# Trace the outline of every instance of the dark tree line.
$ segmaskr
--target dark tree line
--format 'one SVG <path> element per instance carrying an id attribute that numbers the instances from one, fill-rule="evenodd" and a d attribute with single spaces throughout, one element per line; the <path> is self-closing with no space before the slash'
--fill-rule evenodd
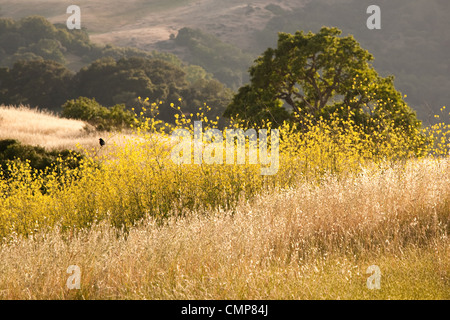
<path id="1" fill-rule="evenodd" d="M 216 80 L 200 79 L 192 83 L 186 80 L 186 74 L 181 68 L 162 60 L 136 57 L 118 59 L 108 58 L 102 58 L 83 68 L 77 73 L 72 72 L 60 63 L 50 60 L 17 61 L 12 68 L 0 68 L 0 103 L 7 105 L 15 105 L 24 104 L 57 112 L 61 112 L 61 106 L 68 100 L 80 97 L 95 98 L 101 105 L 108 106 L 123 104 L 128 108 L 139 106 L 138 97 L 147 98 L 152 102 L 161 101 L 160 114 L 162 120 L 169 121 L 173 119 L 173 115 L 176 111 L 170 106 L 171 102 L 180 106 L 187 112 L 192 111 L 206 103 L 211 107 L 213 116 L 221 116 L 231 98 L 231 91 L 222 84 Z"/>
<path id="2" fill-rule="evenodd" d="M 231 88 L 236 89 L 244 83 L 248 82 L 248 77 L 247 70 L 250 66 L 254 58 L 253 54 L 246 53 L 234 45 L 223 42 L 218 38 L 213 35 L 204 32 L 200 30 L 185 27 L 180 29 L 176 37 L 172 37 L 176 46 L 180 46 L 187 49 L 187 54 L 184 58 L 189 62 L 202 67 L 210 72 L 219 80 Z"/>
<path id="3" fill-rule="evenodd" d="M 8 18 L 0 18 L 0 104 L 15 105 L 23 104 L 59 112 L 66 101 L 80 97 L 94 98 L 103 106 L 111 107 L 124 104 L 126 109 L 139 105 L 138 97 L 149 98 L 150 101 L 162 101 L 160 108 L 160 117 L 164 120 L 170 120 L 176 111 L 170 107 L 171 102 L 181 106 L 187 112 L 192 112 L 206 102 L 212 109 L 212 116 L 221 116 L 231 98 L 232 92 L 220 82 L 216 80 L 200 66 L 185 64 L 174 55 L 155 51 L 149 52 L 127 47 L 102 46 L 92 43 L 86 30 L 68 30 L 66 26 L 61 24 L 52 24 L 42 16 L 30 16 L 16 21 Z"/>
<path id="4" fill-rule="evenodd" d="M 30 16 L 17 21 L 9 18 L 4 18 L 0 19 L 0 65 L 10 67 L 17 61 L 22 60 L 30 60 L 43 59 L 52 60 L 64 64 L 66 61 L 65 54 L 70 53 L 88 59 L 90 55 L 94 55 L 99 48 L 90 43 L 88 33 L 84 30 L 74 30 L 68 31 L 66 26 L 61 24 L 53 25 L 43 17 L 37 16 Z"/>

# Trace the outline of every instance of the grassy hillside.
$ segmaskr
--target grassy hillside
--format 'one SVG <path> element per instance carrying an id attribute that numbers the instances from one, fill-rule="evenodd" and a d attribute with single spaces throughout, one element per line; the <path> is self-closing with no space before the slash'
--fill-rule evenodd
<path id="1" fill-rule="evenodd" d="M 434 116 L 442 106 L 449 104 L 450 97 L 447 89 L 450 85 L 448 74 L 450 64 L 447 53 L 450 43 L 448 32 L 448 2 L 437 0 L 422 0 L 412 3 L 406 0 L 392 1 L 378 1 L 382 11 L 382 29 L 373 31 L 366 28 L 366 9 L 373 2 L 360 0 L 310 1 L 287 0 L 281 1 L 261 0 L 245 3 L 236 0 L 230 1 L 205 0 L 189 1 L 134 1 L 127 2 L 126 9 L 115 1 L 78 2 L 82 9 L 83 23 L 96 43 L 130 46 L 148 50 L 159 49 L 174 53 L 187 60 L 204 60 L 201 56 L 183 46 L 174 46 L 170 39 L 171 35 L 176 36 L 179 30 L 187 27 L 200 30 L 217 37 L 224 43 L 244 50 L 244 54 L 255 58 L 269 46 L 274 47 L 278 31 L 293 32 L 300 30 L 317 32 L 322 25 L 335 26 L 344 31 L 344 35 L 353 34 L 359 42 L 375 56 L 374 66 L 383 75 L 393 74 L 396 78 L 396 85 L 401 92 L 408 95 L 407 101 L 418 113 L 419 118 L 427 125 L 435 123 Z M 2 2 L 3 16 L 17 18 L 32 14 L 42 14 L 53 22 L 64 23 L 68 16 L 65 12 L 66 4 L 51 0 L 36 6 L 37 0 L 21 0 Z M 218 69 L 233 69 L 229 73 L 228 86 L 234 86 L 236 75 L 246 73 L 248 66 L 244 66 L 239 71 L 236 63 L 223 62 L 208 68 L 211 73 Z M 76 68 L 81 63 L 72 57 L 67 57 L 70 66 Z"/>
<path id="2" fill-rule="evenodd" d="M 406 167 L 394 167 L 382 172 L 366 173 L 355 179 L 337 181 L 332 178 L 324 180 L 322 185 L 313 189 L 308 183 L 294 189 L 259 195 L 253 202 L 239 204 L 235 213 L 210 211 L 208 216 L 198 215 L 183 219 L 171 219 L 163 228 L 151 219 L 145 220 L 125 235 L 104 224 L 73 236 L 68 240 L 56 230 L 30 239 L 10 237 L 11 244 L 0 249 L 0 298 L 5 299 L 441 299 L 450 300 L 450 244 L 447 237 L 442 237 L 441 217 L 449 217 L 450 162 L 410 162 Z M 76 264 L 82 271 L 81 290 L 67 290 L 67 266 Z M 382 273 L 380 290 L 369 290 L 366 285 L 369 275 L 365 272 L 370 265 L 378 265 Z"/>
<path id="3" fill-rule="evenodd" d="M 238 30 L 257 29 L 263 26 L 274 14 L 270 11 L 263 8 L 272 2 L 271 0 L 262 0 L 252 1 L 251 5 L 238 0 L 223 1 L 217 0 L 152 0 L 148 1 L 138 0 L 128 1 L 125 7 L 121 1 L 94 1 L 81 0 L 76 3 L 82 8 L 83 25 L 91 31 L 96 36 L 94 40 L 106 43 L 117 39 L 121 44 L 133 42 L 147 44 L 168 39 L 170 34 L 184 27 L 207 29 L 214 32 L 219 32 L 230 37 L 236 38 Z M 20 18 L 33 14 L 42 15 L 54 22 L 65 23 L 67 18 L 66 9 L 69 4 L 55 0 L 43 1 L 31 0 L 25 0 L 11 1 L 7 0 L 2 3 L 2 15 L 16 18 Z M 286 8 L 302 6 L 305 1 L 291 0 L 286 0 L 279 4 Z"/>
<path id="4" fill-rule="evenodd" d="M 51 149 L 71 149 L 75 148 L 76 143 L 93 146 L 88 140 L 93 139 L 93 135 L 88 132 L 85 122 L 76 120 L 60 118 L 53 114 L 24 107 L 0 106 L 0 139 L 16 139 L 24 144 L 41 146 Z"/>
<path id="5" fill-rule="evenodd" d="M 450 244 L 447 235 L 450 230 L 450 163 L 448 157 L 426 157 L 397 160 L 396 138 L 387 141 L 383 156 L 379 159 L 366 149 L 360 151 L 373 155 L 369 160 L 354 149 L 367 148 L 366 141 L 355 142 L 350 131 L 343 132 L 340 141 L 329 140 L 330 129 L 321 126 L 306 136 L 297 136 L 283 129 L 281 146 L 279 171 L 274 176 L 260 176 L 259 165 L 175 165 L 170 159 L 170 149 L 163 133 L 151 134 L 154 123 L 149 118 L 147 124 L 117 146 L 98 151 L 78 168 L 63 170 L 64 175 L 56 180 L 53 170 L 39 176 L 25 166 L 12 166 L 7 180 L 0 175 L 0 299 L 445 299 L 449 299 L 450 273 Z M 17 110 L 3 107 L 0 109 L 2 137 L 54 146 L 51 140 L 69 139 L 66 148 L 76 141 L 84 141 L 88 146 L 99 136 L 83 133 L 83 122 L 65 120 L 26 109 Z M 373 291 L 367 288 L 367 267 L 377 265 L 381 271 L 381 288 Z M 80 290 L 66 287 L 69 265 L 77 265 L 82 271 Z M 21 124 L 11 120 L 16 115 L 24 119 Z M 100 161 L 101 166 L 93 165 L 93 161 Z"/>
<path id="6" fill-rule="evenodd" d="M 143 96 L 166 102 L 160 116 L 167 118 L 173 111 L 169 105 L 181 98 L 191 107 L 198 107 L 199 103 L 206 103 L 212 105 L 217 115 L 221 116 L 232 95 L 232 91 L 215 79 L 201 67 L 184 63 L 174 55 L 155 51 L 149 52 L 127 47 L 100 46 L 91 42 L 87 33 L 83 30 L 68 31 L 65 25 L 52 24 L 42 16 L 31 16 L 18 20 L 0 18 L 0 103 L 11 105 L 23 104 L 59 112 L 63 104 L 68 100 L 82 96 L 96 99 L 107 107 L 122 105 L 129 109 L 139 104 L 138 97 Z M 242 73 L 238 69 L 238 77 Z M 68 69 L 75 68 L 77 72 Z M 76 68 L 84 66 L 81 70 Z"/>
<path id="7" fill-rule="evenodd" d="M 125 133 L 120 135 L 115 133 L 94 131 L 94 128 L 84 121 L 62 118 L 56 115 L 42 110 L 32 109 L 23 106 L 19 107 L 11 106 L 0 106 L 0 140 L 7 139 L 15 139 L 25 145 L 40 146 L 50 150 L 60 150 L 67 149 L 76 150 L 80 149 L 97 151 L 99 147 L 98 139 L 102 137 L 106 139 L 111 147 L 115 144 L 120 145 Z"/>
<path id="8" fill-rule="evenodd" d="M 450 127 L 444 123 L 416 130 L 422 139 L 419 146 L 388 116 L 373 134 L 366 134 L 364 126 L 341 117 L 339 110 L 329 117 L 299 124 L 283 123 L 276 129 L 266 122 L 255 128 L 262 143 L 260 128 L 268 129 L 280 140 L 268 142 L 269 164 L 265 163 L 260 143 L 256 163 L 250 163 L 250 150 L 243 164 L 226 162 L 226 138 L 218 119 L 209 117 L 210 106 L 200 104 L 205 97 L 200 89 L 214 97 L 221 88 L 220 83 L 205 81 L 191 82 L 190 92 L 194 98 L 188 103 L 177 95 L 165 103 L 142 96 L 130 122 L 133 126 L 121 132 L 103 132 L 83 121 L 61 118 L 57 115 L 21 106 L 0 106 L 0 140 L 19 140 L 21 147 L 40 146 L 48 150 L 77 150 L 83 154 L 74 167 L 68 164 L 76 158 L 58 159 L 44 170 L 35 170 L 26 159 L 12 160 L 1 153 L 0 188 L 0 299 L 402 299 L 450 299 Z M 211 46 L 212 57 L 225 63 L 239 64 L 224 53 L 229 50 L 245 60 L 249 50 L 256 55 L 273 41 L 276 31 L 314 28 L 321 24 L 343 23 L 344 32 L 359 31 L 358 23 L 365 23 L 365 8 L 354 0 L 314 1 L 254 1 L 250 4 L 235 0 L 226 1 L 212 0 L 129 1 L 126 6 L 115 1 L 81 1 L 83 20 L 100 41 L 106 39 L 148 48 L 166 45 L 168 50 L 190 50 L 205 55 Z M 414 83 L 409 90 L 446 97 L 438 87 L 447 83 L 447 58 L 439 51 L 447 45 L 445 30 L 432 37 L 434 13 L 441 26 L 445 2 L 436 0 L 402 9 L 398 2 L 381 1 L 385 7 L 391 5 L 382 33 L 361 33 L 366 45 L 378 45 L 382 71 L 418 77 L 425 90 L 420 92 Z M 135 98 L 137 83 L 145 89 L 154 88 L 157 79 L 162 86 L 172 81 L 172 90 L 185 85 L 184 72 L 167 73 L 155 72 L 156 77 L 147 77 L 143 69 L 146 63 L 166 66 L 164 62 L 139 59 L 105 59 L 82 70 L 79 83 L 88 91 L 99 85 L 106 98 L 113 98 L 122 84 L 126 84 L 129 98 Z M 55 22 L 64 22 L 66 4 L 53 0 L 42 3 L 35 0 L 6 1 L 1 4 L 1 14 L 16 18 L 31 14 L 44 14 Z M 48 90 L 47 82 L 41 78 L 53 63 L 46 63 L 31 77 L 18 66 L 15 70 L 0 69 L 0 96 L 8 83 L 15 98 L 38 82 Z M 203 130 L 214 129 L 214 140 L 205 134 L 201 146 L 202 164 L 188 164 L 200 144 L 192 143 L 174 153 L 174 130 L 183 129 L 194 136 L 194 121 L 202 120 Z M 70 102 L 66 115 L 105 110 L 88 99 L 81 99 L 84 103 Z M 178 47 L 160 43 L 171 33 L 185 27 L 192 34 Z M 80 289 L 67 287 L 68 267 L 76 265 L 81 271 Z M 372 290 L 368 284 L 370 266 L 377 266 L 381 271 L 380 287 Z M 161 108 L 171 108 L 174 120 L 169 124 L 156 117 Z M 437 105 L 438 121 L 449 122 L 450 112 Z M 400 33 L 404 26 L 411 26 L 423 12 L 426 18 L 418 24 L 419 28 Z M 419 40 L 431 46 L 408 52 L 409 44 Z M 66 62 L 75 67 L 82 62 L 77 55 L 68 55 Z M 262 175 L 262 169 L 269 166 L 277 167 L 273 175 Z M 101 70 L 112 72 L 109 78 L 95 77 Z M 244 123 L 232 123 L 234 128 L 249 129 Z M 197 69 L 191 71 L 202 79 L 207 75 Z M 59 94 L 62 81 L 52 81 Z M 104 46 L 119 55 L 123 49 Z M 173 159 L 177 156 L 188 163 L 179 164 Z M 134 63 L 135 69 L 117 68 Z M 99 137 L 107 141 L 104 147 L 99 146 Z M 430 51 L 430 60 L 421 56 Z M 235 51 L 235 44 L 245 51 Z"/>

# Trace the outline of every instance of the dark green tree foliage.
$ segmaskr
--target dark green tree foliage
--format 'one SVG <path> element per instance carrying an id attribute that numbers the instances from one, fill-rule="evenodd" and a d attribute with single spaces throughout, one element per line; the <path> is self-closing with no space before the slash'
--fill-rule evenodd
<path id="1" fill-rule="evenodd" d="M 64 64 L 66 62 L 65 55 L 69 53 L 83 57 L 89 62 L 93 60 L 97 52 L 101 55 L 102 48 L 91 43 L 88 35 L 85 30 L 68 30 L 64 24 L 52 24 L 42 16 L 30 16 L 17 21 L 6 18 L 0 19 L 0 65 L 11 67 L 16 62 L 23 59 L 30 60 L 39 57 L 43 59 L 50 59 Z"/>
<path id="2" fill-rule="evenodd" d="M 58 181 L 63 181 L 67 182 L 68 179 L 78 179 L 79 175 L 75 172 L 68 172 L 79 167 L 85 157 L 81 154 L 71 150 L 49 151 L 44 148 L 37 146 L 23 145 L 16 140 L 12 139 L 0 140 L 0 179 L 11 179 L 10 168 L 13 162 L 19 165 L 26 162 L 31 170 L 37 174 L 43 174 L 47 177 L 40 187 L 40 191 L 44 194 L 47 192 L 48 188 L 46 180 L 55 178 Z"/>
<path id="3" fill-rule="evenodd" d="M 86 30 L 68 30 L 64 24 L 52 24 L 42 17 L 32 16 L 16 21 L 9 19 L 0 19 L 0 66 L 7 66 L 8 69 L 0 68 L 0 103 L 17 105 L 26 104 L 59 112 L 63 103 L 68 100 L 83 97 L 94 98 L 104 106 L 114 106 L 115 114 L 121 114 L 118 105 L 126 105 L 124 109 L 139 106 L 137 96 L 148 98 L 152 101 L 163 101 L 160 112 L 161 118 L 166 120 L 173 119 L 174 109 L 170 107 L 171 103 L 180 104 L 178 99 L 182 98 L 182 106 L 191 110 L 207 104 L 212 108 L 214 115 L 221 115 L 231 98 L 231 91 L 217 81 L 201 67 L 194 65 L 186 65 L 174 55 L 155 51 L 148 52 L 132 48 L 121 48 L 108 45 L 103 47 L 91 43 Z M 67 69 L 67 55 L 80 58 L 80 62 L 88 65 L 74 74 Z"/>
<path id="4" fill-rule="evenodd" d="M 182 69 L 162 60 L 134 57 L 127 59 L 121 59 L 117 61 L 111 58 L 106 58 L 98 60 L 89 66 L 80 70 L 75 79 L 76 90 L 77 96 L 84 96 L 90 98 L 94 98 L 103 105 L 125 104 L 129 106 L 139 106 L 138 97 L 145 97 L 154 102 L 159 101 L 163 102 L 160 109 L 160 118 L 166 121 L 172 120 L 176 111 L 170 107 L 170 103 L 177 103 L 180 97 L 188 103 L 202 99 L 206 103 L 212 103 L 214 108 L 222 112 L 229 100 L 224 100 L 228 97 L 221 96 L 221 91 L 227 90 L 223 86 L 212 80 L 202 80 L 219 87 L 212 96 L 206 85 L 198 91 L 194 89 L 198 83 L 190 85 L 186 80 L 186 74 Z"/>
<path id="5" fill-rule="evenodd" d="M 192 28 L 181 28 L 174 40 L 176 44 L 188 48 L 190 54 L 185 58 L 192 63 L 201 66 L 213 74 L 220 81 L 232 88 L 237 88 L 247 81 L 247 76 L 246 71 L 251 64 L 253 56 L 244 52 L 235 46 L 223 42 L 214 36 Z"/>
<path id="6" fill-rule="evenodd" d="M 34 42 L 48 37 L 50 38 L 54 36 L 56 32 L 56 28 L 47 20 L 43 17 L 39 16 L 30 16 L 20 20 L 18 26 L 19 33 L 29 42 Z"/>
<path id="7" fill-rule="evenodd" d="M 276 128 L 278 126 L 284 121 L 291 118 L 291 114 L 287 109 L 283 107 L 283 102 L 279 99 L 275 99 L 271 93 L 261 88 L 255 87 L 249 84 L 239 88 L 238 93 L 235 95 L 225 111 L 224 116 L 227 118 L 233 118 L 247 121 L 252 124 L 255 123 L 259 125 L 264 121 L 270 120 Z"/>
<path id="8" fill-rule="evenodd" d="M 205 104 L 211 107 L 211 112 L 207 114 L 209 118 L 213 118 L 214 120 L 218 117 L 221 118 L 219 122 L 219 127 L 225 124 L 224 120 L 222 116 L 227 104 L 231 101 L 233 94 L 232 90 L 227 88 L 220 82 L 216 80 L 211 80 L 199 79 L 187 88 L 182 91 L 181 95 L 184 100 L 180 103 L 178 103 L 186 113 L 191 113 L 196 114 L 199 107 L 203 107 Z"/>
<path id="9" fill-rule="evenodd" d="M 363 49 L 352 36 L 340 37 L 340 29 L 323 27 L 318 34 L 311 33 L 305 34 L 299 31 L 294 34 L 280 33 L 276 50 L 269 47 L 250 69 L 251 83 L 241 88 L 225 112 L 225 116 L 239 118 L 253 122 L 258 122 L 262 119 L 272 120 L 276 124 L 286 120 L 292 120 L 291 114 L 286 111 L 285 107 L 300 115 L 301 119 L 310 116 L 316 119 L 320 117 L 326 118 L 331 113 L 340 112 L 343 119 L 351 117 L 357 123 L 368 123 L 368 118 L 392 119 L 407 132 L 420 126 L 415 114 L 402 99 L 402 95 L 394 88 L 393 77 L 384 78 L 379 76 L 370 63 L 374 58 L 368 51 Z"/>
<path id="10" fill-rule="evenodd" d="M 50 59 L 65 64 L 74 71 L 78 71 L 80 63 L 86 66 L 98 59 L 110 57 L 116 60 L 123 58 L 139 57 L 151 59 L 159 59 L 170 63 L 184 70 L 187 74 L 187 80 L 191 82 L 201 79 L 211 79 L 212 75 L 206 72 L 203 68 L 193 65 L 185 65 L 179 58 L 172 54 L 159 52 L 155 51 L 149 52 L 129 47 L 118 47 L 111 45 L 102 46 L 94 44 L 90 41 L 88 33 L 85 29 L 77 30 L 68 30 L 65 24 L 52 24 L 43 17 L 37 16 L 30 16 L 17 21 L 6 18 L 0 18 L 0 66 L 12 67 L 14 63 L 21 60 Z M 73 65 L 68 60 L 80 60 Z"/>
<path id="11" fill-rule="evenodd" d="M 63 53 L 66 49 L 63 47 L 59 41 L 51 39 L 42 39 L 35 43 L 31 44 L 26 48 L 20 48 L 17 52 L 17 54 L 22 54 L 31 53 L 35 55 L 36 57 L 40 57 L 46 60 L 52 60 L 60 63 L 64 63 L 65 59 Z M 17 58 L 14 60 L 23 60 L 23 59 Z M 33 60 L 31 59 L 24 59 L 26 60 Z"/>
<path id="12" fill-rule="evenodd" d="M 43 171 L 51 168 L 52 165 L 56 165 L 59 157 L 63 161 L 65 161 L 68 168 L 77 168 L 83 156 L 80 154 L 70 150 L 52 151 L 48 151 L 44 148 L 37 146 L 22 145 L 21 143 L 13 139 L 6 139 L 4 140 L 0 140 L 0 168 L 3 172 L 4 176 L 7 175 L 8 162 L 13 161 L 23 161 L 28 160 L 30 167 L 39 171 Z"/>
<path id="13" fill-rule="evenodd" d="M 26 41 L 21 35 L 15 27 L 13 20 L 9 19 L 0 19 L 0 51 L 2 60 L 13 54 L 21 47 L 26 45 Z"/>
<path id="14" fill-rule="evenodd" d="M 99 104 L 95 99 L 91 99 L 84 97 L 79 97 L 78 99 L 66 101 L 62 108 L 62 116 L 68 118 L 83 120 L 95 126 L 97 130 L 106 130 L 119 129 L 129 127 L 133 123 L 134 115 L 131 111 L 125 110 L 125 105 L 121 103 L 110 108 L 107 108 Z"/>
<path id="15" fill-rule="evenodd" d="M 22 19 L 17 22 L 11 19 L 0 19 L 0 53 L 3 52 L 0 56 L 0 65 L 12 66 L 16 61 L 25 59 L 30 60 L 40 57 L 44 59 L 51 59 L 64 64 L 65 61 L 63 52 L 67 49 L 61 44 L 59 37 L 58 29 L 43 17 L 35 16 L 31 16 Z"/>
<path id="16" fill-rule="evenodd" d="M 323 26 L 335 26 L 342 30 L 344 34 L 352 34 L 364 48 L 368 49 L 375 57 L 373 64 L 378 73 L 384 76 L 391 74 L 396 76 L 396 87 L 402 92 L 407 94 L 407 101 L 417 112 L 418 116 L 425 125 L 446 120 L 442 117 L 438 119 L 434 118 L 442 106 L 447 105 L 450 98 L 450 76 L 450 52 L 450 20 L 447 15 L 450 10 L 450 1 L 440 0 L 417 0 L 413 2 L 405 0 L 333 0 L 315 0 L 310 1 L 300 8 L 273 17 L 267 24 L 264 29 L 256 32 L 250 39 L 255 54 L 276 45 L 278 32 L 295 33 L 296 30 L 307 30 L 318 31 Z M 366 12 L 367 6 L 377 4 L 381 9 L 381 30 L 369 30 L 366 26 L 366 21 L 369 16 Z"/>
<path id="17" fill-rule="evenodd" d="M 127 111 L 132 107 L 140 107 L 138 97 L 147 98 L 153 102 L 163 102 L 160 108 L 160 118 L 165 121 L 173 121 L 173 116 L 177 111 L 169 105 L 173 103 L 182 106 L 184 110 L 192 112 L 205 103 L 212 107 L 212 116 L 221 116 L 231 99 L 231 91 L 221 83 L 215 80 L 200 79 L 193 83 L 187 82 L 185 72 L 180 68 L 162 60 L 133 57 L 126 59 L 121 59 L 117 61 L 112 58 L 104 58 L 98 60 L 74 74 L 62 65 L 50 60 L 43 60 L 21 61 L 15 63 L 13 69 L 0 68 L 0 103 L 13 105 L 26 104 L 32 107 L 38 107 L 60 112 L 62 106 L 66 101 L 79 97 L 94 98 L 100 104 L 108 107 L 113 106 L 110 113 L 101 108 L 88 109 L 97 110 L 94 119 L 88 118 L 81 118 L 94 122 L 103 129 L 109 129 L 119 126 L 119 123 L 129 124 Z M 114 114 L 121 118 L 118 123 L 110 117 Z M 104 122 L 100 121 L 100 117 L 105 117 Z M 82 106 L 86 101 L 80 100 Z"/>
<path id="18" fill-rule="evenodd" d="M 123 60 L 117 62 L 112 58 L 104 58 L 96 61 L 89 66 L 80 70 L 75 79 L 77 95 L 91 98 L 95 97 L 98 102 L 104 105 L 114 105 L 117 101 L 117 95 L 123 94 L 123 92 L 130 92 L 132 97 L 136 100 L 138 96 L 146 96 L 152 93 L 152 83 L 146 74 L 144 70 L 132 68 Z M 134 104 L 136 101 L 128 101 L 128 104 Z"/>
<path id="19" fill-rule="evenodd" d="M 1 103 L 9 105 L 29 104 L 34 107 L 46 108 L 52 110 L 58 110 L 63 103 L 68 99 L 72 90 L 72 85 L 73 73 L 60 64 L 51 60 L 34 60 L 30 61 L 22 61 L 15 63 L 11 70 L 5 69 L 0 73 L 0 80 L 1 86 L 0 93 Z"/>

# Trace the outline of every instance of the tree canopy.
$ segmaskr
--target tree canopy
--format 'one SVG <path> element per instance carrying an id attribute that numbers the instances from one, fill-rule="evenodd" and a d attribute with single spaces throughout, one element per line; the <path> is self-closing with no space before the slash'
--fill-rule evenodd
<path id="1" fill-rule="evenodd" d="M 223 42 L 215 36 L 196 29 L 186 27 L 179 30 L 177 36 L 173 38 L 175 45 L 188 49 L 184 58 L 191 63 L 201 66 L 213 74 L 220 81 L 232 89 L 236 89 L 248 80 L 246 71 L 250 65 L 253 59 L 253 55 L 245 52 L 231 44 Z"/>
<path id="2" fill-rule="evenodd" d="M 263 119 L 271 120 L 276 126 L 286 120 L 293 121 L 295 113 L 301 118 L 310 117 L 314 119 L 324 118 L 337 111 L 343 119 L 351 118 L 358 123 L 366 122 L 369 118 L 390 119 L 397 125 L 409 130 L 419 127 L 420 123 L 412 109 L 404 102 L 402 94 L 395 89 L 392 76 L 384 78 L 379 76 L 371 64 L 373 57 L 368 51 L 363 49 L 352 36 L 340 37 L 341 31 L 336 28 L 323 27 L 317 34 L 298 31 L 294 34 L 279 33 L 277 49 L 269 48 L 258 58 L 250 69 L 251 83 L 240 88 L 225 112 L 225 116 L 237 118 L 252 122 L 259 122 Z"/>
<path id="3" fill-rule="evenodd" d="M 12 68 L 0 68 L 0 103 L 15 105 L 23 104 L 59 112 L 65 101 L 79 97 L 94 98 L 102 105 L 110 107 L 123 104 L 128 109 L 140 106 L 139 97 L 149 98 L 150 101 L 161 101 L 160 110 L 160 119 L 166 121 L 173 121 L 173 114 L 180 112 L 171 107 L 172 103 L 182 107 L 185 112 L 192 112 L 205 103 L 211 107 L 211 116 L 218 116 L 222 115 L 232 96 L 231 90 L 227 88 L 221 83 L 213 79 L 199 79 L 192 83 L 188 82 L 184 70 L 166 61 L 139 57 L 124 58 L 117 60 L 110 57 L 100 59 L 85 67 L 75 74 L 58 62 L 42 59 L 16 62 Z"/>
<path id="4" fill-rule="evenodd" d="M 386 76 L 393 73 L 395 77 L 395 87 L 407 95 L 406 101 L 417 111 L 417 115 L 426 126 L 443 120 L 441 107 L 447 105 L 450 98 L 450 79 L 448 75 L 450 71 L 450 57 L 448 53 L 450 46 L 450 21 L 447 16 L 450 9 L 450 2 L 439 0 L 418 0 L 413 2 L 404 0 L 379 0 L 375 1 L 363 0 L 313 0 L 296 9 L 286 10 L 281 14 L 273 16 L 262 30 L 255 31 L 250 40 L 253 54 L 259 54 L 269 47 L 275 47 L 278 37 L 278 32 L 294 33 L 298 30 L 311 30 L 316 33 L 323 26 L 333 26 L 342 30 L 344 34 L 352 34 L 364 48 L 374 55 L 373 65 L 379 74 Z M 365 24 L 370 14 L 365 14 L 367 9 L 370 4 L 377 4 L 381 9 L 382 30 L 377 31 L 368 29 Z M 435 114 L 440 114 L 441 118 L 435 118 Z"/>
<path id="5" fill-rule="evenodd" d="M 23 61 L 15 63 L 12 69 L 4 68 L 0 70 L 0 82 L 1 86 L 0 93 L 0 102 L 4 104 L 16 105 L 23 104 L 27 104 L 34 107 L 39 107 L 54 110 L 58 108 L 68 99 L 72 92 L 72 81 L 74 74 L 69 70 L 59 63 L 51 60 L 40 60 Z"/>
<path id="6" fill-rule="evenodd" d="M 198 65 L 187 64 L 182 61 L 174 54 L 155 51 L 146 51 L 131 47 L 118 47 L 108 44 L 103 46 L 91 42 L 86 29 L 79 29 L 68 30 L 66 25 L 58 23 L 53 24 L 43 17 L 39 16 L 29 16 L 18 20 L 7 18 L 0 18 L 0 67 L 11 67 L 20 60 L 35 60 L 39 59 L 52 60 L 61 63 L 73 72 L 79 71 L 80 68 L 87 66 L 98 59 L 110 57 L 116 59 L 137 57 L 163 60 L 183 70 L 186 74 L 186 80 L 192 83 L 200 79 L 211 80 L 213 75 Z"/>
<path id="7" fill-rule="evenodd" d="M 200 66 L 185 63 L 173 54 L 154 51 L 150 52 L 128 47 L 102 46 L 92 43 L 86 30 L 68 30 L 64 24 L 52 24 L 42 16 L 30 16 L 18 20 L 0 18 L 0 103 L 16 105 L 25 104 L 58 112 L 65 101 L 81 97 L 94 98 L 103 105 L 109 107 L 124 104 L 128 109 L 139 105 L 138 97 L 148 98 L 152 101 L 162 101 L 160 108 L 160 117 L 164 120 L 173 119 L 173 113 L 180 112 L 171 108 L 171 102 L 181 105 L 186 112 L 192 112 L 205 103 L 211 106 L 213 116 L 221 116 L 231 98 L 231 91 Z"/>

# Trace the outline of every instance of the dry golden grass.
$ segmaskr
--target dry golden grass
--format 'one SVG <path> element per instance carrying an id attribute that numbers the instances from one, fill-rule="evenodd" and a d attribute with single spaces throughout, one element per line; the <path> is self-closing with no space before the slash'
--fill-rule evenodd
<path id="1" fill-rule="evenodd" d="M 281 189 L 278 183 L 269 188 L 258 188 L 257 182 L 250 201 L 240 197 L 233 211 L 225 211 L 213 206 L 179 217 L 169 216 L 163 220 L 148 216 L 123 232 L 112 227 L 110 215 L 119 221 L 151 211 L 153 205 L 171 208 L 181 199 L 197 199 L 201 196 L 211 196 L 214 204 L 216 195 L 235 196 L 236 189 L 224 190 L 217 188 L 216 180 L 225 179 L 222 168 L 209 171 L 190 166 L 173 178 L 167 164 L 157 162 L 165 159 L 152 140 L 167 137 L 152 134 L 140 148 L 129 140 L 140 136 L 111 134 L 107 146 L 118 159 L 115 167 L 112 160 L 101 172 L 86 168 L 87 179 L 77 185 L 68 183 L 60 192 L 44 196 L 31 187 L 37 180 L 30 175 L 30 186 L 23 182 L 27 172 L 15 182 L 0 180 L 5 194 L 0 194 L 0 218 L 9 223 L 5 228 L 0 246 L 0 299 L 372 299 L 450 299 L 450 159 L 443 157 L 374 164 L 348 174 L 322 174 L 313 179 L 302 179 L 298 168 L 282 168 L 280 179 L 285 175 L 297 181 L 292 187 Z M 51 148 L 72 148 L 78 144 L 100 157 L 107 156 L 108 150 L 98 151 L 98 133 L 90 133 L 83 129 L 84 123 L 60 118 L 24 108 L 17 109 L 0 107 L 0 138 L 15 138 L 26 144 L 36 144 Z M 380 290 L 369 290 L 366 285 L 367 278 L 366 269 L 372 265 L 378 265 L 382 274 Z M 81 268 L 81 288 L 69 290 L 65 284 L 69 276 L 66 271 L 72 264 Z M 55 213 L 69 221 L 62 233 L 60 220 L 53 220 Z M 92 226 L 88 229 L 77 228 L 74 224 L 85 220 Z M 236 176 L 252 187 L 252 180 L 244 175 Z M 104 216 L 100 223 L 92 225 L 90 218 Z M 39 229 L 30 229 L 39 220 Z"/>
<path id="2" fill-rule="evenodd" d="M 325 178 L 319 185 L 305 182 L 294 189 L 275 191 L 257 196 L 252 202 L 240 202 L 235 213 L 212 211 L 207 215 L 170 219 L 163 226 L 148 218 L 125 235 L 104 224 L 76 234 L 64 235 L 55 230 L 26 239 L 13 235 L 0 247 L 0 299 L 373 299 L 450 299 L 450 242 L 448 237 L 450 216 L 450 161 L 424 160 L 410 162 L 405 165 L 364 172 L 357 177 L 339 180 L 334 177 Z M 382 271 L 381 290 L 368 290 L 366 268 L 371 265 L 378 265 Z M 81 267 L 81 290 L 69 289 L 65 285 L 69 276 L 66 271 L 70 264 Z"/>
<path id="3" fill-rule="evenodd" d="M 99 148 L 98 138 L 102 137 L 108 142 L 108 149 L 115 145 L 120 146 L 124 144 L 126 139 L 130 138 L 132 135 L 128 133 L 122 134 L 96 131 L 93 127 L 84 121 L 78 120 L 61 118 L 50 112 L 34 109 L 24 106 L 17 107 L 0 105 L 0 140 L 5 139 L 15 139 L 23 144 L 43 147 L 49 150 L 61 150 L 65 149 L 78 150 L 82 149 L 90 153 L 96 153 Z"/>

